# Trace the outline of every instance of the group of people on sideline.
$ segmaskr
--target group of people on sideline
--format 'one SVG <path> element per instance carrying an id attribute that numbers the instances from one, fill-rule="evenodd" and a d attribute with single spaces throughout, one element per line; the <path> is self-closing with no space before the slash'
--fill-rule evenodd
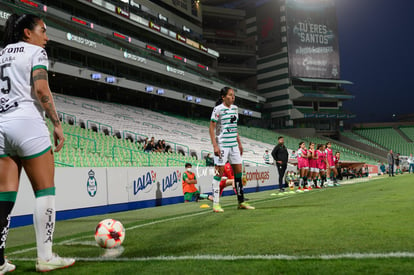
<path id="1" fill-rule="evenodd" d="M 340 186 L 337 181 L 338 173 L 337 169 L 339 165 L 340 156 L 340 152 L 333 153 L 330 142 L 323 144 L 316 144 L 311 141 L 308 148 L 304 142 L 300 142 L 296 155 L 298 168 L 298 175 L 299 179 L 298 186 L 298 190 L 302 191 L 315 189 L 320 189 L 325 186 Z M 278 143 L 274 148 L 271 154 L 275 161 L 275 164 L 279 173 L 279 192 L 285 192 L 284 177 L 288 161 L 288 151 L 284 143 L 284 137 L 278 137 Z M 292 181 L 291 174 L 286 181 Z"/>
<path id="2" fill-rule="evenodd" d="M 406 162 L 407 166 L 403 167 L 403 161 L 399 153 L 395 154 L 392 149 L 390 150 L 387 155 L 387 161 L 388 167 L 384 167 L 386 166 L 382 163 L 378 165 L 378 175 L 382 175 L 387 174 L 391 177 L 396 175 L 399 174 L 403 174 L 404 171 L 407 171 L 409 173 L 413 172 L 414 174 L 414 159 L 412 154 L 411 153 L 409 157 L 406 157 Z M 403 157 L 404 161 L 405 157 Z"/>

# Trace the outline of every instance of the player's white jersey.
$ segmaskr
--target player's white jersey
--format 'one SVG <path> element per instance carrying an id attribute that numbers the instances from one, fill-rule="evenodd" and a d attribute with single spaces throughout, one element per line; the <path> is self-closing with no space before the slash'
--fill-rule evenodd
<path id="1" fill-rule="evenodd" d="M 32 71 L 41 68 L 48 70 L 48 57 L 46 51 L 41 47 L 24 42 L 19 42 L 14 44 L 10 44 L 0 51 L 0 120 L 3 121 L 16 118 L 30 118 L 43 117 L 43 112 L 41 107 L 37 100 L 32 87 Z"/>
<path id="2" fill-rule="evenodd" d="M 212 121 L 216 122 L 216 139 L 219 146 L 223 148 L 228 147 L 233 147 L 238 146 L 237 140 L 238 130 L 237 132 L 238 112 L 238 107 L 234 105 L 231 105 L 230 108 L 226 107 L 223 103 L 214 108 L 212 113 L 211 120 Z"/>

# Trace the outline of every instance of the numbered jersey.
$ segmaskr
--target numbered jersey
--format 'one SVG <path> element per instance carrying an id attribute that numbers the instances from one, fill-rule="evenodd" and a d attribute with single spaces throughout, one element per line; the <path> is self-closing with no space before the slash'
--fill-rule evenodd
<path id="1" fill-rule="evenodd" d="M 211 121 L 216 122 L 216 139 L 218 144 L 220 148 L 226 148 L 234 147 L 238 146 L 237 139 L 238 131 L 237 133 L 238 111 L 238 107 L 232 104 L 228 109 L 224 104 L 220 104 L 214 108 L 211 118 Z"/>
<path id="2" fill-rule="evenodd" d="M 14 44 L 10 44 L 0 51 L 0 119 L 3 121 L 16 118 L 30 118 L 43 117 L 43 112 L 41 107 L 37 100 L 33 90 L 32 81 L 32 72 L 37 69 L 41 68 L 47 70 L 48 68 L 48 59 L 46 51 L 41 47 L 24 42 L 19 42 Z"/>

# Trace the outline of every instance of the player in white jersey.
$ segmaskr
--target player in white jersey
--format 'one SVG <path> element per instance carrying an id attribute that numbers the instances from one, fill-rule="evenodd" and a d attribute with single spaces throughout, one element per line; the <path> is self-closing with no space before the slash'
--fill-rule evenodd
<path id="1" fill-rule="evenodd" d="M 53 134 L 56 152 L 62 148 L 64 140 L 63 130 L 56 111 L 51 92 L 49 88 L 47 71 L 48 65 L 48 58 L 44 48 L 48 40 L 46 33 L 46 26 L 41 18 L 30 14 L 17 15 L 13 13 L 7 20 L 3 42 L 4 49 L 0 51 L 0 216 L 0 274 L 13 271 L 16 267 L 4 259 L 4 250 L 9 228 L 10 214 L 15 202 L 19 185 L 21 169 L 24 168 L 35 194 L 34 224 L 37 246 L 37 255 L 36 270 L 43 272 L 74 265 L 74 259 L 60 257 L 52 253 L 53 234 L 55 223 L 54 157 L 50 140 L 50 135 L 43 117 L 44 110 L 54 126 Z"/>
<path id="2" fill-rule="evenodd" d="M 220 92 L 220 97 L 212 113 L 209 130 L 209 132 L 214 151 L 215 175 L 213 179 L 213 212 L 224 212 L 219 203 L 219 186 L 224 170 L 224 166 L 228 160 L 232 166 L 235 177 L 235 188 L 240 209 L 255 209 L 244 201 L 244 193 L 242 181 L 242 157 L 243 149 L 237 129 L 238 115 L 238 110 L 237 106 L 233 104 L 235 100 L 234 90 L 229 87 L 224 87 Z"/>

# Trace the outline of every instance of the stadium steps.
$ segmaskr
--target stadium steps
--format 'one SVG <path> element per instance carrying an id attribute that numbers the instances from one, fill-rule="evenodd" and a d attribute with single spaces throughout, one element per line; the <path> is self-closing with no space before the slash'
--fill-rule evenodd
<path id="1" fill-rule="evenodd" d="M 411 140 L 414 140 L 414 126 L 402 126 L 398 128 Z"/>
<path id="2" fill-rule="evenodd" d="M 386 160 L 387 150 L 386 150 L 379 146 L 373 146 L 368 143 L 371 143 L 367 140 L 368 144 L 360 141 L 363 138 L 359 139 L 354 139 L 350 136 L 347 136 L 342 134 L 339 136 L 339 140 L 333 140 L 327 137 L 324 137 L 328 140 L 332 142 L 330 143 L 338 143 L 342 145 L 342 146 L 355 151 L 358 151 L 363 154 L 366 155 L 370 156 L 371 158 L 385 162 Z M 372 144 L 375 145 L 377 144 Z"/>
<path id="3" fill-rule="evenodd" d="M 398 126 L 394 125 L 393 128 L 398 134 L 408 142 L 411 143 L 413 143 L 413 140 L 411 139 L 402 131 L 401 130 Z"/>

